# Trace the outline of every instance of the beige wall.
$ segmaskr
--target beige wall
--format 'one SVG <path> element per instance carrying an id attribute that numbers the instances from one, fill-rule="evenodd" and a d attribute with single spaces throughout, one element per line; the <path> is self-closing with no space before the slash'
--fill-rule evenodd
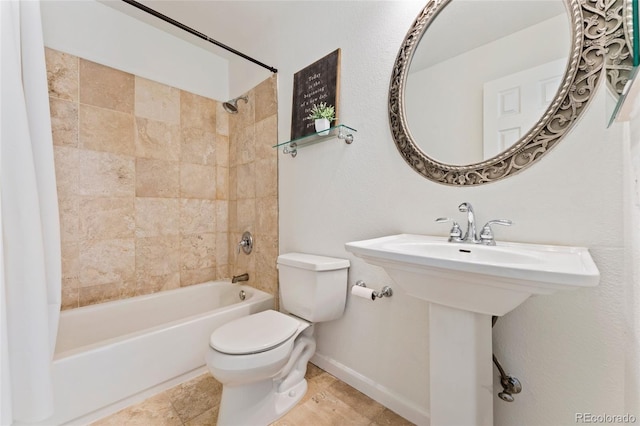
<path id="1" fill-rule="evenodd" d="M 250 184 L 254 190 L 237 189 L 235 181 L 230 181 L 230 165 L 237 166 L 236 151 L 248 152 L 247 143 L 259 140 L 254 138 L 230 138 L 230 115 L 223 110 L 219 102 L 48 48 L 46 54 L 60 212 L 63 266 L 63 310 L 71 308 L 191 285 L 208 280 L 228 277 L 233 273 L 229 249 L 235 246 L 237 220 L 229 221 L 229 213 L 235 205 L 235 193 L 252 195 L 255 205 L 262 199 L 277 199 L 277 192 L 263 190 L 263 182 L 276 181 L 275 151 L 267 153 L 252 146 L 254 156 L 241 155 L 243 166 L 254 165 L 253 182 L 238 181 L 238 185 Z M 261 118 L 256 122 L 242 121 L 242 129 L 254 128 L 267 120 L 263 106 L 268 104 L 273 130 L 270 141 L 258 139 L 271 147 L 276 141 L 276 120 L 275 79 L 271 79 L 273 91 L 254 89 L 256 98 L 262 96 L 251 119 Z M 249 256 L 255 276 L 272 277 L 276 253 L 259 244 L 254 255 Z M 277 246 L 277 218 L 275 229 L 267 229 L 273 221 L 258 220 L 255 211 L 248 214 L 262 241 Z M 267 216 L 277 216 L 277 202 L 270 201 L 273 208 Z M 259 285 L 275 294 L 275 280 L 271 285 Z M 262 265 L 269 265 L 267 274 L 257 273 Z M 266 159 L 270 153 L 274 161 L 267 168 Z M 236 149 L 235 143 L 240 140 L 245 144 Z M 268 208 L 261 200 L 259 208 Z M 275 175 L 267 180 L 268 171 Z"/>

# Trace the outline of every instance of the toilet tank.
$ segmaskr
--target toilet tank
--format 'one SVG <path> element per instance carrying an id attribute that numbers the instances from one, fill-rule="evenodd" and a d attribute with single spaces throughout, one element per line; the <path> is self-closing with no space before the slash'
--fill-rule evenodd
<path id="1" fill-rule="evenodd" d="M 333 320 L 342 316 L 346 304 L 347 286 L 347 272 L 350 265 L 349 260 L 302 253 L 289 253 L 278 256 L 277 267 L 279 271 L 279 285 L 281 306 L 288 312 L 311 322 L 320 322 Z"/>

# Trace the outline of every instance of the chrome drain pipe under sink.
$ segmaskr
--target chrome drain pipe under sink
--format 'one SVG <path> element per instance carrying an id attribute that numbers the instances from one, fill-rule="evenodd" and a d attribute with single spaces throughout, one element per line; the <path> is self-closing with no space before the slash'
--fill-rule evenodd
<path id="1" fill-rule="evenodd" d="M 499 362 L 493 353 L 493 362 L 497 368 L 500 374 L 500 381 L 503 388 L 502 392 L 498 393 L 499 398 L 507 402 L 513 402 L 514 400 L 513 394 L 517 394 L 521 392 L 522 388 L 520 381 L 516 378 L 512 376 L 507 375 Z M 492 316 L 492 329 L 496 322 L 497 322 L 498 316 Z"/>

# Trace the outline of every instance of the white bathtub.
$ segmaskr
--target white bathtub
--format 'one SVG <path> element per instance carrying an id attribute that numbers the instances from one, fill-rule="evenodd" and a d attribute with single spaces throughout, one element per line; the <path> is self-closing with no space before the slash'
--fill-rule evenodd
<path id="1" fill-rule="evenodd" d="M 169 291 L 100 304 L 62 312 L 53 366 L 54 400 L 55 414 L 43 424 L 82 424 L 123 407 L 144 397 L 188 379 L 204 371 L 205 357 L 210 334 L 216 328 L 232 319 L 273 308 L 273 296 L 250 287 L 218 281 L 205 283 Z M 240 300 L 240 289 L 246 293 L 245 301 Z"/>

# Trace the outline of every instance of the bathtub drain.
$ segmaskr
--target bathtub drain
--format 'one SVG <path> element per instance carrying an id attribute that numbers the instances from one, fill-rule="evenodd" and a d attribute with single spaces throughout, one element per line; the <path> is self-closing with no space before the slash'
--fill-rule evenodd
<path id="1" fill-rule="evenodd" d="M 244 290 L 240 290 L 239 295 L 240 300 L 243 301 L 246 299 L 246 294 Z"/>

